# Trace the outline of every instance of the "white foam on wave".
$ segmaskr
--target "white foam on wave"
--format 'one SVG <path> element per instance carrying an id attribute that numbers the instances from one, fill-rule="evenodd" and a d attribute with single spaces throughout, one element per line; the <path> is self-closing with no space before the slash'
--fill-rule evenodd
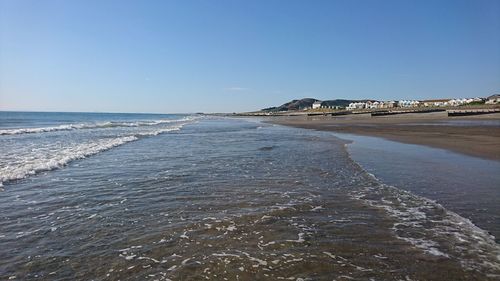
<path id="1" fill-rule="evenodd" d="M 0 188 L 6 182 L 25 178 L 29 176 L 37 174 L 44 171 L 48 171 L 60 168 L 73 161 L 84 158 L 139 139 L 142 137 L 154 136 L 173 131 L 178 131 L 187 123 L 185 122 L 169 127 L 150 131 L 140 132 L 131 135 L 112 138 L 105 138 L 69 146 L 61 149 L 49 149 L 43 153 L 35 155 L 27 155 L 16 163 L 8 164 L 0 168 Z"/>
<path id="2" fill-rule="evenodd" d="M 64 125 L 55 126 L 32 128 L 0 129 L 0 135 L 7 135 L 30 134 L 41 133 L 59 131 L 68 131 L 82 129 L 98 129 L 102 128 L 125 127 L 131 127 L 152 126 L 177 122 L 183 122 L 195 120 L 197 117 L 192 116 L 188 116 L 180 119 L 165 119 L 146 121 L 124 122 L 116 122 L 110 121 L 94 123 L 62 124 Z"/>
<path id="3" fill-rule="evenodd" d="M 80 128 L 84 128 L 87 124 L 64 124 L 64 125 L 48 127 L 34 128 L 24 128 L 8 129 L 4 129 L 0 130 L 0 135 L 15 135 L 20 134 L 35 133 L 39 133 L 55 131 L 64 131 L 76 129 Z"/>
<path id="4" fill-rule="evenodd" d="M 377 183 L 375 186 L 367 186 L 354 189 L 349 192 L 350 197 L 361 201 L 371 206 L 385 210 L 388 215 L 396 219 L 393 228 L 396 237 L 407 242 L 428 254 L 442 258 L 449 258 L 458 259 L 463 267 L 470 270 L 484 271 L 489 276 L 500 277 L 500 247 L 495 241 L 495 237 L 479 227 L 469 220 L 452 211 L 448 210 L 435 201 L 389 185 L 383 184 L 375 175 L 368 172 L 358 163 L 353 159 L 348 148 L 349 142 L 344 147 L 348 156 L 355 165 L 359 167 L 361 174 L 367 176 Z"/>
<path id="5" fill-rule="evenodd" d="M 125 137 L 121 137 L 110 139 L 101 139 L 101 140 L 84 143 L 71 147 L 60 150 L 50 155 L 45 155 L 27 161 L 20 165 L 15 165 L 3 167 L 0 171 L 0 184 L 5 182 L 24 178 L 30 175 L 33 175 L 43 171 L 47 171 L 59 168 L 74 160 L 81 159 L 129 142 L 139 139 L 135 136 L 127 136 Z"/>
<path id="6" fill-rule="evenodd" d="M 370 186 L 351 191 L 350 195 L 370 206 L 385 210 L 388 215 L 395 219 L 393 229 L 396 237 L 407 242 L 426 253 L 437 257 L 458 259 L 464 268 L 486 272 L 498 272 L 500 268 L 500 247 L 495 241 L 493 236 L 486 231 L 476 226 L 469 220 L 451 211 L 434 201 L 388 185 L 381 184 L 377 186 Z"/>

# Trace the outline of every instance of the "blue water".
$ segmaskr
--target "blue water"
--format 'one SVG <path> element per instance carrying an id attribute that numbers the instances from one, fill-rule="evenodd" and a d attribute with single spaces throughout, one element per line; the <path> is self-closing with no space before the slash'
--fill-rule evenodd
<path id="1" fill-rule="evenodd" d="M 329 133 L 263 124 L 257 120 L 235 119 L 193 115 L 161 115 L 70 113 L 5 113 L 0 113 L 0 174 L 3 185 L 0 194 L 0 279 L 35 280 L 342 280 L 496 280 L 500 273 L 499 248 L 488 232 L 457 213 L 417 192 L 408 192 L 404 182 L 381 181 L 364 170 L 346 148 L 349 143 Z"/>
<path id="2" fill-rule="evenodd" d="M 2 157 L 0 159 L 0 185 L 6 182 L 24 178 L 30 175 L 59 168 L 74 160 L 81 159 L 86 157 L 138 139 L 180 129 L 186 124 L 197 118 L 196 116 L 178 115 L 132 114 L 84 113 L 66 113 L 0 112 L 0 144 Z"/>
<path id="3" fill-rule="evenodd" d="M 138 114 L 116 113 L 79 113 L 57 112 L 13 112 L 0 111 L 0 129 L 17 128 L 28 128 L 51 127 L 63 125 L 86 123 L 95 123 L 111 121 L 116 122 L 128 122 L 149 121 L 180 118 L 186 115 L 162 114 Z"/>

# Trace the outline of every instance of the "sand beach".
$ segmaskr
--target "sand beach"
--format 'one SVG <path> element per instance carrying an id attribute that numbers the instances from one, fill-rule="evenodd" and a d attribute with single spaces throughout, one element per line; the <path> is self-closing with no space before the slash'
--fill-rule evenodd
<path id="1" fill-rule="evenodd" d="M 493 160 L 500 160 L 500 113 L 471 116 L 455 117 L 448 117 L 446 112 L 435 112 L 431 113 L 415 113 L 373 117 L 368 114 L 361 114 L 341 116 L 308 116 L 286 116 L 274 117 L 267 122 L 288 126 L 319 130 L 378 137 L 400 142 L 414 144 L 430 146 L 468 155 Z"/>

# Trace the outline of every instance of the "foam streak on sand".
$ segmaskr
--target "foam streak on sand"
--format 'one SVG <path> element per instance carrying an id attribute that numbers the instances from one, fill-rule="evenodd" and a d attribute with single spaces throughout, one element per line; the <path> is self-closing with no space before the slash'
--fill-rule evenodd
<path id="1" fill-rule="evenodd" d="M 463 267 L 472 270 L 478 270 L 484 272 L 495 272 L 500 270 L 500 247 L 495 242 L 493 236 L 476 226 L 469 220 L 464 218 L 433 201 L 385 184 L 364 187 L 359 190 L 353 190 L 350 195 L 354 198 L 361 201 L 370 206 L 382 209 L 390 216 L 394 218 L 393 230 L 397 238 L 407 242 L 426 253 L 437 257 L 447 259 L 451 258 L 460 260 Z M 451 246 L 458 244 L 462 247 Z"/>

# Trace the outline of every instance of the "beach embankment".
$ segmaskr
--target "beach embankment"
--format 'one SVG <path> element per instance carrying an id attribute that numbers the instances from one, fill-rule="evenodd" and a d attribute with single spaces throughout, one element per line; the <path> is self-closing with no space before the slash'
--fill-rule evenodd
<path id="1" fill-rule="evenodd" d="M 449 117 L 446 111 L 440 112 L 412 113 L 397 115 L 373 116 L 370 113 L 340 116 L 283 116 L 270 118 L 266 122 L 288 126 L 310 129 L 379 137 L 394 141 L 406 143 L 430 146 L 481 158 L 500 161 L 500 113 L 469 116 Z"/>

